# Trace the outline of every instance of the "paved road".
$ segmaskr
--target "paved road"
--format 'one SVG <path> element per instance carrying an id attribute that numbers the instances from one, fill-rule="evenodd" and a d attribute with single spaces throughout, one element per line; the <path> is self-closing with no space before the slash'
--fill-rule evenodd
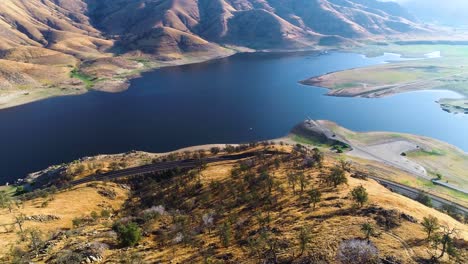
<path id="1" fill-rule="evenodd" d="M 125 177 L 128 177 L 150 173 L 154 173 L 166 171 L 179 168 L 180 169 L 186 169 L 195 168 L 202 164 L 206 164 L 225 161 L 231 161 L 243 159 L 256 156 L 258 154 L 253 152 L 246 153 L 234 155 L 227 155 L 223 156 L 206 158 L 199 160 L 190 159 L 186 160 L 176 161 L 161 162 L 153 164 L 137 167 L 131 168 L 110 172 L 109 173 L 92 175 L 75 181 L 68 183 L 73 186 L 85 183 L 96 181 L 107 181 Z M 266 151 L 265 154 L 282 154 L 282 152 L 270 151 Z"/>
<path id="2" fill-rule="evenodd" d="M 416 199 L 421 191 L 410 187 L 377 177 L 373 176 L 368 177 L 375 180 L 387 188 L 391 189 L 392 191 L 403 195 L 412 199 Z M 440 209 L 445 205 L 452 205 L 456 207 L 461 213 L 468 214 L 468 208 L 458 204 L 442 198 L 426 193 L 432 200 L 434 207 Z"/>
<path id="3" fill-rule="evenodd" d="M 195 168 L 202 164 L 206 164 L 225 161 L 231 161 L 254 157 L 257 153 L 250 152 L 236 155 L 228 155 L 216 157 L 212 157 L 199 160 L 195 160 L 191 159 L 187 160 L 177 161 L 162 162 L 138 167 L 115 171 L 104 174 L 93 175 L 85 178 L 70 182 L 72 186 L 95 181 L 107 181 L 121 178 L 166 171 L 179 168 L 180 169 L 188 169 Z M 420 191 L 416 189 L 412 188 L 377 177 L 370 176 L 369 178 L 371 178 L 382 184 L 393 191 L 408 197 L 414 199 L 419 195 Z M 433 195 L 427 194 L 432 198 L 434 207 L 440 208 L 444 205 L 454 205 L 461 212 L 468 213 L 468 208 Z M 285 154 L 281 152 L 268 151 L 264 154 Z"/>
<path id="4" fill-rule="evenodd" d="M 349 145 L 352 149 L 364 152 L 368 155 L 383 163 L 397 168 L 419 177 L 428 178 L 423 175 L 406 169 L 399 164 L 385 160 L 369 152 L 365 149 L 360 147 L 353 144 L 348 140 L 336 134 L 329 129 L 321 125 L 317 122 L 313 120 L 307 120 L 304 124 L 306 128 L 308 128 L 314 131 L 319 131 L 330 140 L 340 141 L 341 142 Z M 375 180 L 397 193 L 401 194 L 408 197 L 415 200 L 421 191 L 420 190 L 390 181 L 377 177 L 369 177 Z M 454 205 L 461 213 L 468 214 L 468 208 L 450 201 L 431 194 L 426 194 L 432 199 L 434 207 L 440 209 L 444 205 Z M 447 186 L 445 187 L 451 188 L 451 186 Z"/>

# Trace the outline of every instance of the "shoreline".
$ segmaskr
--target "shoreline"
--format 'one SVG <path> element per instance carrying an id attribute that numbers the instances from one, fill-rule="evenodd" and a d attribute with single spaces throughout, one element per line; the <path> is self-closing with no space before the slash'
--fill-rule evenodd
<path id="1" fill-rule="evenodd" d="M 318 77 L 314 77 L 310 79 L 299 81 L 299 83 L 306 86 L 315 87 L 322 89 L 326 89 L 327 91 L 324 95 L 333 97 L 352 98 L 360 98 L 375 99 L 389 97 L 401 94 L 413 92 L 436 91 L 445 91 L 454 93 L 460 96 L 459 98 L 439 98 L 436 102 L 440 107 L 442 111 L 453 114 L 468 114 L 468 98 L 456 90 L 435 88 L 434 89 L 428 88 L 418 89 L 396 90 L 394 86 L 382 87 L 376 89 L 363 92 L 345 88 L 343 89 L 336 89 L 324 84 L 320 81 L 311 80 L 322 77 Z"/>
<path id="2" fill-rule="evenodd" d="M 26 91 L 16 90 L 4 91 L 4 94 L 0 94 L 0 111 L 11 108 L 57 97 L 68 96 L 77 96 L 85 94 L 90 91 L 94 91 L 110 93 L 117 93 L 125 91 L 129 88 L 129 81 L 133 79 L 140 78 L 141 74 L 152 71 L 168 67 L 172 67 L 195 64 L 202 63 L 218 59 L 228 58 L 229 57 L 244 52 L 238 52 L 231 50 L 234 52 L 223 55 L 219 55 L 207 58 L 203 58 L 203 56 L 196 58 L 181 59 L 182 63 L 176 60 L 170 63 L 166 64 L 166 62 L 161 65 L 153 67 L 144 68 L 134 73 L 127 75 L 124 79 L 113 78 L 109 80 L 102 81 L 102 83 L 107 83 L 108 86 L 96 89 L 92 88 L 86 89 L 77 89 L 78 92 L 62 93 L 56 92 L 59 91 L 64 90 L 64 88 L 38 88 Z M 162 62 L 155 60 L 150 62 L 156 64 Z M 10 100 L 5 100 L 5 97 L 14 98 Z M 30 96 L 32 93 L 35 97 Z M 23 97 L 28 95 L 28 98 Z"/>
<path id="3" fill-rule="evenodd" d="M 408 60 L 394 61 L 384 64 L 331 72 L 318 76 L 314 76 L 298 82 L 303 85 L 328 89 L 327 96 L 343 97 L 380 98 L 404 93 L 418 91 L 445 90 L 456 93 L 461 96 L 446 98 L 439 98 L 435 101 L 440 105 L 441 110 L 455 114 L 468 114 L 468 91 L 466 84 L 468 80 L 468 76 L 464 70 L 468 62 L 464 58 L 466 45 L 460 46 L 445 45 L 433 43 L 429 44 L 414 44 L 398 45 L 399 41 L 384 46 L 372 45 L 373 44 L 349 50 L 352 52 L 362 54 L 367 57 L 375 57 L 387 53 L 399 54 L 403 58 L 413 58 Z"/>
<path id="4" fill-rule="evenodd" d="M 309 53 L 316 53 L 320 55 L 325 52 L 340 51 L 336 49 L 275 49 L 255 50 L 238 47 L 226 47 L 227 52 L 224 54 L 192 56 L 183 57 L 177 60 L 169 61 L 161 61 L 148 59 L 148 63 L 153 66 L 145 66 L 123 77 L 117 76 L 113 78 L 98 81 L 93 88 L 81 88 L 72 89 L 60 88 L 37 88 L 26 91 L 12 89 L 4 92 L 0 96 L 0 111 L 11 108 L 57 97 L 68 96 L 77 96 L 85 94 L 91 91 L 95 91 L 109 93 L 119 93 L 128 90 L 130 81 L 134 79 L 141 78 L 143 74 L 163 68 L 200 64 L 231 57 L 240 54 L 248 53 L 281 54 L 291 54 L 300 52 Z M 132 60 L 129 57 L 124 59 Z"/>
<path id="5" fill-rule="evenodd" d="M 454 146 L 442 141 L 426 137 L 402 133 L 378 132 L 355 132 L 342 127 L 333 122 L 324 120 L 315 121 L 309 120 L 297 126 L 306 128 L 302 134 L 295 128 L 287 135 L 282 137 L 258 142 L 267 142 L 279 145 L 288 145 L 293 146 L 297 144 L 321 148 L 327 155 L 342 156 L 362 166 L 385 171 L 391 169 L 395 175 L 402 173 L 401 178 L 389 175 L 388 179 L 420 190 L 434 193 L 442 191 L 444 197 L 451 197 L 456 200 L 466 199 L 466 186 L 467 179 L 460 177 L 468 166 L 462 160 L 468 160 L 468 153 Z M 124 153 L 106 154 L 84 157 L 74 161 L 60 165 L 53 165 L 43 170 L 31 173 L 22 181 L 18 178 L 17 182 L 30 182 L 43 176 L 74 168 L 79 164 L 85 164 L 101 171 L 112 171 L 112 164 L 118 163 L 126 164 L 121 168 L 128 168 L 141 166 L 152 163 L 156 159 L 175 154 L 180 156 L 187 153 L 208 152 L 214 147 L 224 149 L 227 145 L 236 147 L 244 144 L 224 144 L 219 143 L 191 146 L 166 152 L 156 153 L 132 150 Z M 333 147 L 335 141 L 343 142 L 350 147 L 349 151 L 337 152 Z M 425 183 L 437 184 L 434 180 L 437 172 L 443 175 L 443 181 L 438 180 L 443 186 L 428 188 Z M 461 192 L 465 194 L 459 197 L 448 189 Z M 323 142 L 317 139 L 325 137 L 334 141 Z M 439 166 L 441 162 L 450 166 Z"/>

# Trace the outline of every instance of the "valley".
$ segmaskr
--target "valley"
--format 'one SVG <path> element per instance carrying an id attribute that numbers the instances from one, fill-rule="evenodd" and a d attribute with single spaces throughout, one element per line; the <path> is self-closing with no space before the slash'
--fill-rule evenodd
<path id="1" fill-rule="evenodd" d="M 401 0 L 1 0 L 0 5 L 0 262 L 16 264 L 152 263 L 257 264 L 449 264 L 468 263 L 468 40 L 463 20 L 449 15 L 463 13 L 464 4 L 443 3 L 440 12 L 433 11 L 434 1 Z"/>

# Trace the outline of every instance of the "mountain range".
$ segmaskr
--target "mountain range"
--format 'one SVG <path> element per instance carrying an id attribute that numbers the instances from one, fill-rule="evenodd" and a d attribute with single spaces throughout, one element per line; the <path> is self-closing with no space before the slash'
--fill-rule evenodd
<path id="1" fill-rule="evenodd" d="M 137 50 L 154 54 L 162 54 L 175 51 L 184 52 L 214 48 L 213 46 L 230 44 L 255 48 L 291 48 L 306 47 L 320 42 L 325 43 L 333 37 L 336 41 L 353 38 L 360 38 L 384 34 L 396 34 L 421 29 L 410 14 L 396 3 L 381 2 L 373 0 L 190 0 L 15 0 L 5 0 L 0 3 L 0 49 L 7 49 L 19 46 L 37 46 L 84 57 L 91 51 L 103 51 L 110 46 L 116 45 L 124 51 Z"/>
<path id="2" fill-rule="evenodd" d="M 409 12 L 396 3 L 371 0 L 1 0 L 0 5 L 0 94 L 4 99 L 6 91 L 17 91 L 19 86 L 29 94 L 33 88 L 61 88 L 57 93 L 67 90 L 72 93 L 85 87 L 107 87 L 119 85 L 106 82 L 96 86 L 93 80 L 111 79 L 122 74 L 130 74 L 148 66 L 136 58 L 146 57 L 151 61 L 184 63 L 197 58 L 208 59 L 231 54 L 237 50 L 247 48 L 256 50 L 275 49 L 314 49 L 319 46 L 352 45 L 356 40 L 426 31 Z M 193 58 L 184 62 L 183 58 Z M 51 91 L 47 89 L 41 96 Z"/>

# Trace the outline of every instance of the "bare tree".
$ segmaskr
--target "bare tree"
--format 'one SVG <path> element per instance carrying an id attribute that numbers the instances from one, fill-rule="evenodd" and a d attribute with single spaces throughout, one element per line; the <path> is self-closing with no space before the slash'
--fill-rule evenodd
<path id="1" fill-rule="evenodd" d="M 211 233 L 211 230 L 213 226 L 214 222 L 214 213 L 212 212 L 208 212 L 202 216 L 203 225 L 208 228 L 208 232 Z"/>
<path id="2" fill-rule="evenodd" d="M 432 243 L 432 245 L 435 251 L 431 259 L 434 262 L 442 258 L 447 254 L 450 256 L 456 256 L 457 254 L 456 250 L 454 246 L 453 238 L 457 233 L 457 229 L 445 226 L 444 228 L 443 226 L 443 231 L 431 237 Z M 440 254 L 437 254 L 437 251 L 440 251 Z"/>
<path id="3" fill-rule="evenodd" d="M 344 264 L 375 264 L 379 263 L 379 256 L 378 249 L 374 246 L 372 242 L 362 241 L 364 240 L 351 239 L 353 240 L 346 240 L 341 243 L 338 250 L 337 255 L 337 259 L 339 263 Z"/>

